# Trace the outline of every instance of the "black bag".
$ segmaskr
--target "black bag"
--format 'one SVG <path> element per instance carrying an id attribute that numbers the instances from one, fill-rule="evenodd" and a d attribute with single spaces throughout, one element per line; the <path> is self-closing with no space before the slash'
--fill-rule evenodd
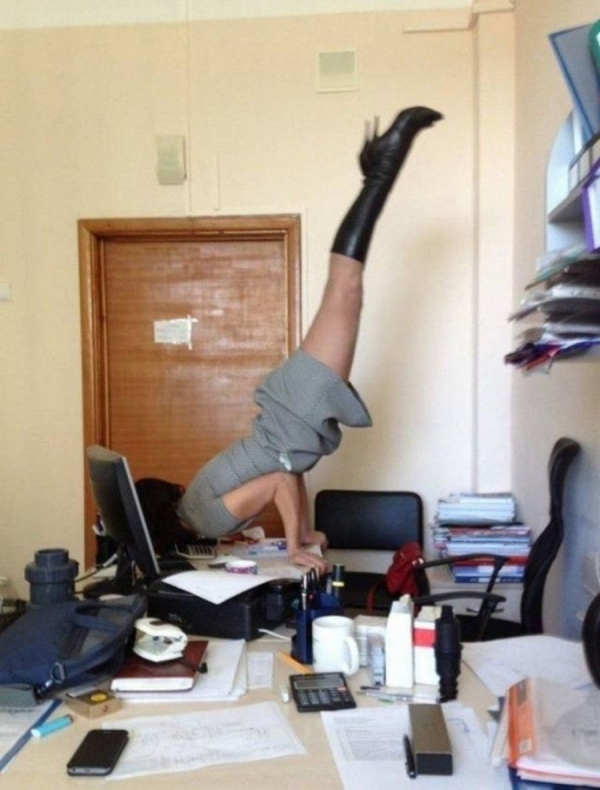
<path id="1" fill-rule="evenodd" d="M 32 686 L 40 697 L 46 692 L 95 681 L 102 674 L 115 671 L 124 659 L 127 647 L 134 634 L 136 620 L 144 615 L 146 608 L 146 598 L 137 594 L 104 601 L 87 601 L 75 600 L 31 608 L 0 634 L 0 684 L 27 684 Z"/>

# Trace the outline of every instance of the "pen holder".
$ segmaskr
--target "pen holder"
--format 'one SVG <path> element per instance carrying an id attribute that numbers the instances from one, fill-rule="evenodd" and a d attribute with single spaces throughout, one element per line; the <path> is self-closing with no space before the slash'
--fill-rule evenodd
<path id="1" fill-rule="evenodd" d="M 318 608 L 302 610 L 298 611 L 296 615 L 296 634 L 292 637 L 291 644 L 291 654 L 294 659 L 304 664 L 313 664 L 312 645 L 312 623 L 314 619 L 328 615 L 343 613 L 343 607 L 341 602 L 336 596 L 328 594 L 321 593 L 320 600 Z"/>

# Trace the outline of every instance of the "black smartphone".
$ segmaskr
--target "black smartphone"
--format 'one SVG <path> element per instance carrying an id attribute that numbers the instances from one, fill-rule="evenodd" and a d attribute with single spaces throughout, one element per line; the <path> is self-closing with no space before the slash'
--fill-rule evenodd
<path id="1" fill-rule="evenodd" d="M 128 731 L 121 729 L 94 729 L 87 733 L 67 764 L 67 773 L 72 776 L 104 776 L 111 773 L 128 741 Z"/>

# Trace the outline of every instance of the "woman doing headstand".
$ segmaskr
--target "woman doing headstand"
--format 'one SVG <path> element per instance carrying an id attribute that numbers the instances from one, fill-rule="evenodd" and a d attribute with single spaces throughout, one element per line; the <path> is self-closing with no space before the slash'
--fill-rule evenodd
<path id="1" fill-rule="evenodd" d="M 254 422 L 251 436 L 237 441 L 200 469 L 179 503 L 178 512 L 183 521 L 207 537 L 217 537 L 239 530 L 258 516 L 270 502 L 274 503 L 282 519 L 290 561 L 323 572 L 327 569 L 326 559 L 302 547 L 310 543 L 326 548 L 326 536 L 311 529 L 308 498 L 303 473 L 312 468 L 322 456 L 332 453 L 339 445 L 341 438 L 340 424 L 355 427 L 371 426 L 371 418 L 360 397 L 349 381 L 357 340 L 362 306 L 364 265 L 375 224 L 417 133 L 442 118 L 440 113 L 425 107 L 412 107 L 401 112 L 387 131 L 379 137 L 376 125 L 371 138 L 368 133 L 359 158 L 364 180 L 359 194 L 343 219 L 334 239 L 330 256 L 328 278 L 320 306 L 299 349 L 283 364 L 266 377 L 255 393 L 255 400 L 261 410 Z"/>

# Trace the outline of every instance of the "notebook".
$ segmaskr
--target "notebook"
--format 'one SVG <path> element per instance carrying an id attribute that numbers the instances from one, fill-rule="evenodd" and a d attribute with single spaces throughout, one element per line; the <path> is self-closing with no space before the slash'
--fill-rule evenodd
<path id="1" fill-rule="evenodd" d="M 191 689 L 204 658 L 208 644 L 207 640 L 189 641 L 184 650 L 183 657 L 179 659 L 156 663 L 143 658 L 132 652 L 128 655 L 123 664 L 115 674 L 109 686 L 112 692 L 153 691 L 182 691 Z"/>

